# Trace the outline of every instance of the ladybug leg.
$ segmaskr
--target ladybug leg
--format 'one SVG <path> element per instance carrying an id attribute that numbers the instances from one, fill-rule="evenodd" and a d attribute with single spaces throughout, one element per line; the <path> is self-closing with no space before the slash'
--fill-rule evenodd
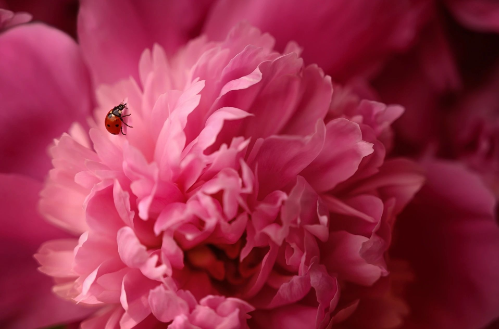
<path id="1" fill-rule="evenodd" d="M 133 128 L 133 127 L 129 125 L 125 122 L 124 122 L 122 118 L 120 116 L 120 120 L 127 126 L 131 128 Z"/>
<path id="2" fill-rule="evenodd" d="M 122 135 L 126 135 L 123 131 L 122 127 L 121 126 L 121 131 Z"/>
<path id="3" fill-rule="evenodd" d="M 121 118 L 131 116 L 131 114 L 127 114 L 129 115 L 124 115 L 120 116 L 123 117 Z"/>

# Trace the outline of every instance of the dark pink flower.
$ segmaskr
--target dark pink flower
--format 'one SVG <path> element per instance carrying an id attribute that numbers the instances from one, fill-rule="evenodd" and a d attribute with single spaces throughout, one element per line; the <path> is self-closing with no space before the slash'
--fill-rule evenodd
<path id="1" fill-rule="evenodd" d="M 291 43 L 282 54 L 273 51 L 273 37 L 245 24 L 235 27 L 223 42 L 209 42 L 203 37 L 192 41 L 172 56 L 167 56 L 159 45 L 144 51 L 138 64 L 140 80 L 128 79 L 97 89 L 98 106 L 89 132 L 75 127 L 70 134 L 64 134 L 51 149 L 54 167 L 42 195 L 40 210 L 50 222 L 79 235 L 79 239 L 50 241 L 42 246 L 36 257 L 42 266 L 41 271 L 56 278 L 55 290 L 60 296 L 103 308 L 96 317 L 83 323 L 83 328 L 96 328 L 104 324 L 132 328 L 139 324 L 148 327 L 160 321 L 177 328 L 244 328 L 251 313 L 259 323 L 262 316 L 282 325 L 290 321 L 279 312 L 306 314 L 305 321 L 320 329 L 343 320 L 355 309 L 362 294 L 388 273 L 385 255 L 390 245 L 393 221 L 424 181 L 421 173 L 411 162 L 399 159 L 385 161 L 385 147 L 381 140 L 389 138 L 389 126 L 402 112 L 401 108 L 362 100 L 350 107 L 331 102 L 333 84 L 316 65 L 304 66 L 298 49 Z M 131 115 L 126 136 L 113 136 L 105 130 L 102 121 L 108 110 L 124 100 Z"/>
<path id="2" fill-rule="evenodd" d="M 1 281 L 22 285 L 33 278 L 32 294 L 13 294 L 9 284 L 2 285 L 3 321 L 14 329 L 85 319 L 82 328 L 123 327 L 149 328 L 167 323 L 176 328 L 286 327 L 381 328 L 478 328 L 497 317 L 497 267 L 490 260 L 497 256 L 497 232 L 490 194 L 474 175 L 463 167 L 434 161 L 422 164 L 429 173 L 427 184 L 411 203 L 423 180 L 423 173 L 410 161 L 385 157 L 392 148 L 392 124 L 401 114 L 403 108 L 366 100 L 407 93 L 410 116 L 405 129 L 410 134 L 411 122 L 435 127 L 428 135 L 441 131 L 433 114 L 420 119 L 421 101 L 436 104 L 432 94 L 461 86 L 449 56 L 452 50 L 441 22 L 434 20 L 431 1 L 375 2 L 340 2 L 323 11 L 293 3 L 274 7 L 277 2 L 231 3 L 220 1 L 208 12 L 213 2 L 172 4 L 133 4 L 83 0 L 78 24 L 81 48 L 60 33 L 37 24 L 13 28 L 0 35 L 0 102 L 2 109 L 2 172 L 12 172 L 42 180 L 51 164 L 45 149 L 55 136 L 59 138 L 50 149 L 53 166 L 39 206 L 49 221 L 73 233 L 73 237 L 50 230 L 35 214 L 33 203 L 40 186 L 25 177 L 5 182 L 3 212 L 7 212 L 5 240 L 14 251 L 2 255 L 2 262 L 14 265 Z M 430 41 L 419 54 L 381 73 L 393 82 L 370 88 L 362 78 L 374 76 L 394 52 L 400 52 L 426 37 Z M 125 136 L 110 136 L 102 125 L 105 112 L 122 101 L 128 101 L 130 128 Z M 45 272 L 55 278 L 55 292 L 81 307 L 50 297 L 47 281 L 33 274 L 32 248 L 48 239 L 36 256 Z M 275 51 L 273 37 L 244 25 L 225 35 L 242 16 L 277 36 Z M 348 86 L 334 84 L 311 62 L 319 62 L 336 78 L 348 82 Z M 205 28 L 218 42 L 202 37 L 185 44 Z M 31 230 L 16 232 L 17 213 Z M 60 312 L 39 312 L 39 305 L 51 305 Z M 394 221 L 409 203 L 399 226 L 393 231 Z M 24 201 L 18 187 L 27 186 L 31 192 Z M 455 120 L 459 133 L 460 122 L 469 122 L 464 114 Z M 388 257 L 393 232 L 396 242 Z M 80 54 L 89 65 L 90 80 Z M 400 139 L 396 139 L 395 151 L 400 151 Z M 301 48 L 289 40 L 298 39 Z"/>

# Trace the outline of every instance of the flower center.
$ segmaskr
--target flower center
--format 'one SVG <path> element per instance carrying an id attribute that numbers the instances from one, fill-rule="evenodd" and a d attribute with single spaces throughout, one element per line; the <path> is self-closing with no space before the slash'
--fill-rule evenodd
<path id="1" fill-rule="evenodd" d="M 219 293 L 228 296 L 234 296 L 241 291 L 241 287 L 247 284 L 251 277 L 259 271 L 263 259 L 268 252 L 269 248 L 265 248 L 255 247 L 241 262 L 241 250 L 245 243 L 245 235 L 233 244 L 206 244 L 197 246 L 185 252 L 185 256 L 184 260 L 185 264 L 195 270 L 199 270 L 203 271 L 209 275 L 212 285 Z"/>

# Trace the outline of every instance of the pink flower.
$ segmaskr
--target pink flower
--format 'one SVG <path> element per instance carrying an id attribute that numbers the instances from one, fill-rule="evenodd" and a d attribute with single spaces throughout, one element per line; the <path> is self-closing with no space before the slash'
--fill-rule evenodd
<path id="1" fill-rule="evenodd" d="M 154 326 L 158 322 L 170 323 L 173 328 L 247 328 L 247 321 L 252 315 L 256 324 L 267 318 L 281 327 L 290 321 L 292 311 L 302 322 L 321 328 L 346 319 L 356 308 L 363 294 L 388 273 L 385 255 L 390 245 L 393 221 L 423 183 L 423 176 L 413 163 L 402 159 L 385 160 L 385 145 L 379 140 L 389 138 L 389 126 L 402 112 L 400 108 L 363 100 L 351 108 L 331 106 L 332 83 L 316 65 L 304 66 L 296 46 L 291 43 L 281 55 L 273 50 L 274 39 L 245 24 L 235 27 L 223 42 L 209 42 L 203 37 L 193 40 L 173 56 L 167 56 L 159 45 L 144 51 L 138 64 L 140 80 L 126 79 L 111 85 L 101 85 L 97 91 L 98 105 L 88 133 L 78 125 L 58 139 L 50 151 L 54 168 L 41 195 L 40 210 L 51 223 L 79 235 L 79 239 L 54 240 L 44 244 L 36 256 L 43 272 L 57 279 L 54 291 L 62 297 L 101 308 L 95 317 L 82 323 L 82 328 L 97 328 L 105 325 L 125 328 Z M 126 136 L 115 136 L 106 132 L 102 122 L 108 110 L 122 101 L 126 102 L 130 114 Z"/>
<path id="2" fill-rule="evenodd" d="M 411 200 L 423 181 L 421 170 L 407 160 L 385 158 L 392 147 L 392 123 L 400 116 L 402 108 L 365 100 L 379 98 L 363 79 L 350 79 L 347 86 L 332 84 L 312 62 L 319 61 L 335 79 L 347 80 L 356 75 L 372 77 L 392 55 L 429 36 L 431 41 L 422 53 L 424 72 L 413 57 L 386 76 L 397 82 L 386 88 L 394 95 L 408 93 L 409 118 L 403 132 L 408 131 L 427 107 L 418 105 L 420 100 L 433 102 L 434 85 L 418 81 L 427 74 L 442 89 L 458 87 L 449 57 L 448 39 L 432 18 L 432 2 L 373 3 L 383 14 L 367 9 L 364 2 L 352 3 L 347 12 L 340 6 L 323 12 L 293 4 L 280 5 L 278 11 L 261 10 L 239 3 L 247 12 L 227 11 L 222 0 L 208 11 L 211 1 L 162 4 L 82 0 L 79 21 L 79 46 L 58 31 L 36 24 L 11 28 L 0 36 L 0 135 L 2 156 L 0 182 L 3 233 L 2 264 L 8 264 L 8 271 L 3 270 L 0 287 L 2 328 L 26 328 L 84 320 L 82 328 L 133 326 L 146 328 L 168 323 L 173 327 L 318 327 L 333 323 L 333 328 L 481 328 L 499 315 L 496 266 L 498 233 L 491 196 L 476 176 L 461 166 L 432 160 L 422 164 L 428 174 L 426 186 Z M 124 100 L 128 101 L 131 127 L 125 136 L 110 136 L 101 125 L 106 111 Z M 39 207 L 50 221 L 71 231 L 73 236 L 53 230 L 35 214 L 36 196 L 51 164 L 45 148 L 56 136 L 59 140 L 50 148 L 54 164 Z M 274 52 L 272 38 L 247 27 L 227 38 L 233 16 L 243 16 L 277 37 Z M 51 296 L 48 277 L 34 271 L 33 253 L 37 245 L 50 239 L 36 254 L 44 271 L 55 278 L 55 291 L 70 302 Z M 219 42 L 201 38 L 183 45 L 204 29 L 211 35 L 215 25 Z M 290 24 L 272 24 L 293 17 L 303 33 L 294 33 Z M 298 39 L 306 61 L 302 65 L 299 48 L 288 39 Z M 396 135 L 394 151 L 400 151 L 400 135 Z M 274 7 L 274 1 L 253 4 Z M 422 124 L 439 122 L 433 117 Z M 87 122 L 93 109 L 96 115 Z"/>
<path id="3" fill-rule="evenodd" d="M 313 1 L 304 2 L 297 0 L 288 1 L 284 0 L 244 0 L 240 1 L 220 0 L 213 7 L 203 29 L 210 38 L 221 40 L 234 24 L 244 20 L 269 33 L 276 37 L 276 46 L 281 52 L 289 41 L 296 41 L 303 49 L 303 57 L 306 63 L 316 63 L 337 81 L 345 82 L 354 77 L 374 75 L 393 54 L 407 50 L 413 43 L 422 24 L 427 18 L 427 8 L 432 1 L 406 0 L 397 1 L 383 0 L 365 1 L 361 0 Z"/>

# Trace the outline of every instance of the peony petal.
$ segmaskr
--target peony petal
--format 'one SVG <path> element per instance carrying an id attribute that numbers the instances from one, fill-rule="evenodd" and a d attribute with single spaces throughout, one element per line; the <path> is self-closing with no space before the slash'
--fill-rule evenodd
<path id="1" fill-rule="evenodd" d="M 337 119 L 329 122 L 326 126 L 326 137 L 323 150 L 317 158 L 301 173 L 314 188 L 319 192 L 324 192 L 333 189 L 337 184 L 346 180 L 352 176 L 357 170 L 362 159 L 373 152 L 372 145 L 362 141 L 362 134 L 358 125 L 345 119 Z"/>
<path id="2" fill-rule="evenodd" d="M 447 0 L 444 1 L 458 20 L 464 25 L 472 29 L 483 32 L 499 32 L 499 7 L 498 3 L 492 0 Z"/>
<path id="3" fill-rule="evenodd" d="M 206 10 L 211 1 L 192 1 L 172 2 L 154 1 L 138 3 L 128 0 L 124 1 L 114 0 L 104 2 L 97 0 L 81 0 L 78 21 L 78 36 L 85 58 L 91 67 L 94 80 L 97 84 L 106 83 L 112 83 L 131 75 L 137 82 L 139 77 L 137 64 L 144 49 L 152 47 L 154 43 L 159 43 L 169 55 L 174 52 L 191 37 L 195 34 L 199 24 L 203 21 Z"/>
<path id="4" fill-rule="evenodd" d="M 295 303 L 302 299 L 309 292 L 311 288 L 310 282 L 310 278 L 307 274 L 306 276 L 295 276 L 288 282 L 282 284 L 268 306 L 269 309 L 276 308 L 285 305 Z"/>
<path id="5" fill-rule="evenodd" d="M 0 31 L 3 31 L 7 29 L 15 26 L 21 24 L 31 21 L 32 17 L 29 13 L 21 12 L 17 12 L 15 13 L 11 11 L 4 9 L 0 8 Z"/>
<path id="6" fill-rule="evenodd" d="M 86 215 L 86 220 L 89 226 L 92 231 L 106 236 L 113 240 L 116 236 L 116 232 L 124 225 L 114 203 L 113 186 L 109 185 L 100 190 L 95 191 L 90 197 L 87 202 L 85 211 Z"/>
<path id="7" fill-rule="evenodd" d="M 252 313 L 253 321 L 256 325 L 251 327 L 260 328 L 315 328 L 317 312 L 317 307 L 306 306 L 298 304 L 293 304 L 288 306 L 279 308 L 269 311 L 263 311 L 259 310 Z"/>
<path id="8" fill-rule="evenodd" d="M 160 281 L 166 271 L 166 266 L 163 264 L 156 267 L 158 256 L 156 255 L 151 255 L 147 252 L 147 248 L 140 243 L 132 228 L 128 227 L 123 227 L 118 231 L 117 236 L 118 250 L 121 259 L 128 267 L 140 269 L 143 275 L 151 279 Z"/>
<path id="9" fill-rule="evenodd" d="M 499 230 L 494 213 L 495 202 L 493 197 L 477 176 L 469 172 L 460 165 L 439 161 L 424 163 L 427 174 L 427 183 L 417 195 L 414 200 L 401 215 L 398 224 L 397 232 L 400 236 L 393 248 L 393 256 L 409 260 L 417 278 L 409 287 L 407 298 L 411 312 L 410 318 L 411 328 L 439 329 L 454 328 L 466 329 L 481 328 L 499 316 Z"/>
<path id="10" fill-rule="evenodd" d="M 400 158 L 396 158 L 385 161 L 379 170 L 378 174 L 372 176 L 364 181 L 359 187 L 355 189 L 353 193 L 358 194 L 368 193 L 377 190 L 383 194 L 386 198 L 393 197 L 396 201 L 396 205 L 394 211 L 396 215 L 403 209 L 421 187 L 425 180 L 424 172 L 418 165 L 406 159 Z"/>
<path id="11" fill-rule="evenodd" d="M 70 302 L 62 300 L 53 293 L 51 288 L 53 284 L 53 280 L 37 271 L 37 263 L 32 257 L 41 243 L 51 239 L 68 238 L 68 235 L 45 222 L 38 213 L 36 207 L 41 184 L 33 179 L 17 175 L 0 174 L 0 206 L 2 213 L 0 220 L 2 227 L 0 234 L 0 261 L 5 265 L 0 272 L 0 323 L 6 328 L 20 329 L 54 325 L 60 323 L 75 321 L 85 317 L 92 311 L 87 308 L 77 306 Z M 60 268 L 59 264 L 52 263 L 53 269 Z M 53 310 L 47 313 L 47 308 Z"/>
<path id="12" fill-rule="evenodd" d="M 319 121 L 316 124 L 316 133 L 303 138 L 286 136 L 273 136 L 266 139 L 263 143 L 255 159 L 252 164 L 254 166 L 258 165 L 258 176 L 260 183 L 259 197 L 263 198 L 270 192 L 284 187 L 297 177 L 295 176 L 309 165 L 318 155 L 321 151 L 324 144 L 326 129 L 323 122 Z"/>
<path id="13" fill-rule="evenodd" d="M 369 286 L 373 284 L 383 275 L 387 275 L 386 271 L 378 266 L 369 263 L 361 256 L 361 248 L 369 239 L 363 236 L 353 235 L 343 231 L 330 233 L 330 240 L 321 246 L 323 261 L 329 273 L 337 273 L 339 279 L 346 280 L 357 284 Z"/>
<path id="14" fill-rule="evenodd" d="M 425 18 L 418 2 L 399 1 L 395 4 L 389 0 L 378 0 L 367 2 L 360 0 L 347 0 L 335 1 L 325 4 L 320 1 L 307 2 L 283 0 L 279 1 L 251 0 L 238 1 L 224 0 L 216 3 L 210 14 L 204 30 L 211 39 L 221 40 L 238 21 L 248 21 L 264 31 L 269 32 L 276 37 L 278 51 L 283 51 L 288 41 L 294 40 L 304 48 L 303 57 L 307 63 L 316 63 L 336 79 L 344 80 L 359 74 L 366 74 L 393 52 L 404 50 L 414 39 L 419 23 Z"/>
<path id="15" fill-rule="evenodd" d="M 0 153 L 5 155 L 0 165 L 0 171 L 26 174 L 42 181 L 51 166 L 46 150 L 52 140 L 68 129 L 74 121 L 84 122 L 85 118 L 90 112 L 93 106 L 89 78 L 84 64 L 81 58 L 77 44 L 67 36 L 59 31 L 40 24 L 30 24 L 13 28 L 0 35 L 0 101 L 2 108 L 0 115 Z M 43 47 L 44 44 L 50 44 L 50 47 Z M 40 77 L 44 78 L 40 85 Z"/>
<path id="16" fill-rule="evenodd" d="M 120 300 L 122 305 L 125 310 L 125 313 L 120 321 L 120 328 L 125 329 L 130 329 L 132 328 L 146 318 L 151 312 L 148 300 L 149 292 L 159 284 L 146 278 L 137 270 L 132 270 L 123 278 L 122 288 L 122 292 Z"/>
<path id="17" fill-rule="evenodd" d="M 175 292 L 166 290 L 163 286 L 159 286 L 149 292 L 149 303 L 151 307 L 152 312 L 160 322 L 169 322 L 173 320 L 177 315 L 189 313 L 189 306 L 186 301 L 179 297 Z"/>
<path id="18" fill-rule="evenodd" d="M 81 329 L 103 329 L 101 328 L 110 329 L 115 329 L 119 327 L 119 321 L 122 316 L 124 312 L 120 307 L 111 307 L 109 308 L 105 308 L 100 311 L 96 313 L 96 315 L 86 320 L 81 323 Z"/>
<path id="19" fill-rule="evenodd" d="M 76 278 L 77 274 L 73 272 L 72 268 L 74 256 L 74 250 L 78 243 L 78 240 L 74 239 L 66 239 L 62 240 L 52 240 L 47 242 L 42 245 L 37 254 L 34 255 L 35 259 L 41 264 L 39 271 L 53 277 L 64 277 L 62 278 L 72 277 Z"/>

